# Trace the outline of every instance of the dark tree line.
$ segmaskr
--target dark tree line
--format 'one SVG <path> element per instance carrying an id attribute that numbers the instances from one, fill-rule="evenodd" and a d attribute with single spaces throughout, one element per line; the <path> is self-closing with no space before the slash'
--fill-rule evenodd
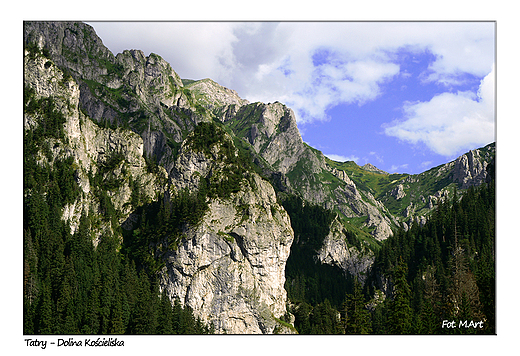
<path id="1" fill-rule="evenodd" d="M 353 280 L 346 277 L 338 267 L 322 264 L 315 261 L 316 252 L 321 248 L 324 239 L 329 232 L 329 228 L 334 218 L 334 213 L 319 206 L 306 204 L 302 199 L 296 196 L 288 196 L 282 204 L 291 217 L 291 223 L 295 236 L 291 249 L 290 255 L 287 261 L 285 273 L 286 279 L 285 287 L 287 291 L 289 300 L 296 305 L 293 311 L 295 318 L 295 327 L 300 334 L 333 334 L 344 333 L 339 311 L 347 293 L 353 290 Z"/>
<path id="2" fill-rule="evenodd" d="M 100 168 L 101 174 L 89 176 L 94 194 L 99 201 L 99 211 L 83 214 L 76 230 L 72 235 L 68 222 L 62 221 L 62 211 L 65 205 L 74 202 L 82 192 L 75 179 L 75 170 L 72 157 L 57 159 L 52 164 L 36 160 L 40 151 L 52 162 L 46 140 L 50 138 L 63 139 L 61 130 L 64 118 L 54 107 L 52 99 L 32 104 L 34 94 L 29 89 L 25 93 L 26 110 L 38 115 L 38 127 L 24 132 L 23 261 L 23 334 L 187 334 L 213 333 L 211 329 L 194 316 L 190 308 L 182 308 L 177 300 L 172 304 L 168 298 L 160 293 L 154 270 L 130 253 L 131 249 L 121 248 L 121 229 L 117 222 L 118 216 L 103 186 L 102 175 L 111 171 L 121 162 L 121 155 L 115 153 Z M 99 224 L 100 220 L 109 223 L 114 232 L 93 237 L 94 225 Z M 138 194 L 132 199 L 134 205 L 139 203 Z"/>
<path id="3" fill-rule="evenodd" d="M 180 308 L 178 304 L 172 305 L 165 297 L 160 295 L 155 275 L 142 268 L 137 267 L 133 256 L 118 251 L 119 239 L 110 233 L 101 236 L 98 245 L 94 248 L 90 216 L 83 215 L 76 233 L 71 234 L 68 226 L 61 218 L 61 210 L 66 200 L 63 189 L 68 190 L 64 179 L 44 184 L 36 177 L 61 176 L 56 172 L 48 170 L 26 180 L 37 183 L 31 187 L 31 194 L 24 200 L 24 334 L 106 334 L 207 333 L 211 331 L 187 309 Z"/>
<path id="4" fill-rule="evenodd" d="M 140 217 L 136 227 L 124 232 L 118 224 L 118 217 L 106 190 L 118 188 L 120 182 L 112 179 L 110 173 L 125 159 L 116 152 L 102 164 L 97 175 L 89 175 L 94 194 L 99 202 L 99 211 L 84 214 L 75 233 L 71 234 L 68 224 L 62 220 L 62 207 L 75 201 L 81 192 L 76 180 L 72 157 L 54 160 L 52 167 L 44 161 L 37 162 L 38 151 L 51 162 L 52 152 L 45 139 L 64 139 L 63 129 L 64 117 L 56 109 L 53 99 L 35 99 L 33 90 L 27 88 L 24 92 L 25 112 L 38 118 L 36 127 L 24 133 L 24 165 L 23 240 L 24 248 L 23 313 L 25 334 L 112 334 L 209 333 L 213 331 L 193 316 L 193 312 L 159 293 L 156 272 L 161 266 L 161 253 L 168 248 L 176 248 L 185 226 L 198 224 L 208 207 L 206 199 L 214 197 L 226 198 L 240 189 L 253 166 L 244 149 L 235 154 L 235 147 L 216 123 L 202 123 L 196 127 L 191 140 L 192 148 L 209 155 L 219 152 L 215 159 L 226 164 L 221 176 L 201 177 L 198 192 L 181 191 L 174 195 L 140 207 L 139 185 L 131 181 L 132 192 L 131 203 Z M 477 188 L 471 187 L 460 197 L 456 189 L 453 200 L 440 203 L 424 226 L 412 225 L 407 231 L 398 230 L 383 243 L 364 287 L 336 267 L 316 263 L 315 256 L 329 230 L 334 214 L 322 207 L 306 204 L 297 196 L 287 196 L 282 205 L 290 215 L 295 237 L 286 266 L 286 289 L 292 304 L 296 330 L 302 334 L 400 334 L 495 333 L 495 186 L 493 180 Z M 443 328 L 443 320 L 482 322 L 482 328 Z M 109 223 L 114 232 L 97 236 L 97 247 L 93 243 L 93 226 L 101 220 Z M 388 281 L 386 298 L 374 301 L 373 296 L 381 281 Z M 351 233 L 344 237 L 352 246 L 360 243 Z M 494 178 L 492 164 L 489 176 Z"/>
<path id="5" fill-rule="evenodd" d="M 364 287 L 358 281 L 343 275 L 339 270 L 316 263 L 313 257 L 323 242 L 333 217 L 330 213 L 318 207 L 306 205 L 298 197 L 291 197 L 284 202 L 284 206 L 291 217 L 295 238 L 286 267 L 286 288 L 290 300 L 295 306 L 292 311 L 295 316 L 295 328 L 302 334 L 495 334 L 495 187 L 492 173 L 491 181 L 476 188 L 471 186 L 462 196 L 456 189 L 452 200 L 441 202 L 423 227 L 414 224 L 406 231 L 402 229 L 394 231 L 394 235 L 383 242 Z M 374 299 L 377 289 L 381 288 L 386 280 L 386 294 Z M 353 236 L 345 236 L 351 245 L 355 240 Z M 453 322 L 454 327 L 448 328 L 446 322 Z"/>
<path id="6" fill-rule="evenodd" d="M 93 246 L 89 217 L 83 214 L 78 230 L 71 236 L 68 226 L 60 219 L 59 189 L 51 189 L 45 197 L 35 193 L 28 199 L 24 213 L 24 334 L 109 334 L 206 333 L 211 332 L 202 322 L 194 317 L 191 310 L 181 308 L 178 303 L 173 305 L 165 296 L 160 294 L 155 276 L 145 269 L 136 267 L 133 257 L 118 251 L 119 240 L 113 235 L 109 234 L 102 236 L 97 246 Z"/>
<path id="7" fill-rule="evenodd" d="M 493 181 L 476 188 L 470 187 L 461 198 L 456 189 L 453 200 L 439 203 L 434 213 L 424 226 L 413 225 L 408 231 L 399 230 L 391 237 L 385 241 L 376 258 L 366 289 L 367 295 L 373 295 L 374 287 L 381 276 L 390 282 L 392 291 L 386 300 L 375 308 L 373 313 L 374 332 L 395 334 L 408 333 L 426 334 L 477 333 L 495 334 L 495 186 Z M 442 321 L 455 321 L 456 327 L 450 328 Z M 472 320 L 474 325 L 467 328 Z"/>

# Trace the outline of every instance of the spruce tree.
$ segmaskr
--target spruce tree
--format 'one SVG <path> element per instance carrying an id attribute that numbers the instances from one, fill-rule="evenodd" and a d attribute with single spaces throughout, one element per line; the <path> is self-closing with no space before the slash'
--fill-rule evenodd
<path id="1" fill-rule="evenodd" d="M 372 328 L 374 334 L 387 334 L 388 332 L 387 312 L 389 308 L 387 306 L 388 301 L 382 303 L 377 305 L 376 306 L 372 313 L 372 318 L 371 322 Z"/>
<path id="2" fill-rule="evenodd" d="M 49 282 L 47 278 L 43 283 L 36 310 L 35 333 L 44 335 L 49 334 L 53 334 L 55 331 L 55 314 L 53 311 L 53 304 L 51 298 L 51 290 Z"/>
<path id="3" fill-rule="evenodd" d="M 407 334 L 412 333 L 412 309 L 410 305 L 410 298 L 411 294 L 410 287 L 407 281 L 407 268 L 402 258 L 400 258 L 398 264 L 394 267 L 392 279 L 394 286 L 393 295 L 393 299 L 390 305 L 389 331 L 393 334 Z"/>
<path id="4" fill-rule="evenodd" d="M 451 281 L 451 285 L 449 291 L 449 297 L 453 302 L 452 317 L 464 320 L 483 320 L 483 315 L 481 311 L 481 306 L 478 286 L 474 275 L 469 268 L 467 259 L 462 248 L 458 245 L 456 240 L 454 250 L 454 254 L 451 261 L 452 272 Z"/>
<path id="5" fill-rule="evenodd" d="M 173 311 L 171 302 L 165 291 L 161 292 L 160 311 L 158 315 L 158 320 L 157 333 L 162 334 L 173 334 Z"/>
<path id="6" fill-rule="evenodd" d="M 354 290 L 353 294 L 348 294 L 346 300 L 345 333 L 350 334 L 368 334 L 371 332 L 370 317 L 368 311 L 364 305 L 364 298 L 362 292 L 360 283 L 356 276 L 354 283 Z"/>
<path id="7" fill-rule="evenodd" d="M 294 313 L 295 317 L 295 322 L 294 324 L 299 334 L 311 334 L 311 327 L 309 319 L 310 309 L 310 305 L 304 302 L 300 302 L 296 308 Z"/>
<path id="8" fill-rule="evenodd" d="M 425 334 L 433 334 L 437 332 L 440 324 L 440 319 L 439 314 L 440 310 L 439 303 L 440 297 L 439 286 L 435 277 L 436 270 L 435 266 L 431 266 L 423 273 L 425 285 L 423 295 L 424 293 L 424 301 L 422 307 L 420 316 L 421 320 L 421 328 L 418 333 Z"/>
<path id="9" fill-rule="evenodd" d="M 124 306 L 123 308 L 124 300 L 124 294 L 121 290 L 119 282 L 116 286 L 116 291 L 114 299 L 114 303 L 111 309 L 109 331 L 110 334 L 125 334 L 124 313 Z"/>

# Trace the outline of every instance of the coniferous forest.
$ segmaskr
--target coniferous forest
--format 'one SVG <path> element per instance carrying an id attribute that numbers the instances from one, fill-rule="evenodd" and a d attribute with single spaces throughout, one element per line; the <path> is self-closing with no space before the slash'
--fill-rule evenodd
<path id="1" fill-rule="evenodd" d="M 165 151 L 162 164 L 153 150 L 136 149 L 150 133 L 150 118 L 147 131 L 130 133 L 129 122 L 141 125 L 141 108 L 132 117 L 121 114 L 124 123 L 91 120 L 84 109 L 74 109 L 69 99 L 57 95 L 46 97 L 26 83 L 24 89 L 23 180 L 23 331 L 24 335 L 131 334 L 205 334 L 251 331 L 243 315 L 250 316 L 258 323 L 257 333 L 327 334 L 332 335 L 359 334 L 395 335 L 400 334 L 496 334 L 495 183 L 494 146 L 475 154 L 481 164 L 483 181 L 462 186 L 451 173 L 437 169 L 423 176 L 393 175 L 370 172 L 356 165 L 317 159 L 324 155 L 301 142 L 301 152 L 283 152 L 269 163 L 250 141 L 261 134 L 261 119 L 231 104 L 225 111 L 197 101 L 206 96 L 174 85 L 172 76 L 165 81 L 183 107 L 158 101 L 160 117 L 166 115 L 184 128 L 175 141 L 172 132 L 157 134 Z M 186 299 L 194 278 L 181 293 L 164 286 L 164 273 L 171 252 L 180 250 L 188 239 L 199 251 L 214 252 L 212 259 L 201 256 L 191 276 L 218 265 L 202 278 L 204 284 L 213 277 L 216 282 L 196 295 L 204 306 L 226 304 L 224 321 L 205 317 L 213 313 Z M 78 159 L 69 141 L 73 111 L 86 132 L 98 133 L 103 157 Z M 257 142 L 259 149 L 291 143 L 301 138 L 291 116 L 283 113 L 268 140 Z M 319 262 L 318 253 L 332 235 L 349 262 L 363 266 L 351 273 L 340 257 L 329 264 Z M 41 64 L 36 74 L 58 73 L 50 53 L 34 44 L 27 44 L 26 60 Z M 383 219 L 369 225 L 369 208 L 377 210 L 376 217 L 388 220 L 386 235 L 380 238 L 374 233 Z M 67 89 L 72 85 L 72 78 L 67 69 L 48 80 Z M 416 203 L 419 196 L 423 199 L 420 214 L 403 216 L 401 212 Z M 127 105 L 126 88 L 92 92 L 119 94 L 118 104 Z M 414 182 L 404 200 L 392 193 L 406 182 Z M 221 326 L 230 319 L 244 320 L 244 328 L 230 329 Z M 187 236 L 198 227 L 197 235 L 212 236 L 210 245 Z M 171 188 L 177 163 L 188 171 L 178 175 L 179 188 Z M 93 80 L 85 80 L 77 88 L 100 87 Z M 283 163 L 284 155 L 301 154 L 295 162 Z M 247 246 L 236 231 L 245 231 L 253 246 Z M 314 193 L 321 198 L 314 204 L 301 192 Z M 226 313 L 242 307 L 246 312 L 240 317 Z M 272 237 L 267 246 L 254 245 L 265 236 Z M 228 299 L 203 299 L 214 292 Z M 264 105 L 243 105 L 248 110 L 260 110 Z M 195 265 L 191 256 L 182 266 Z M 79 140 L 88 141 L 88 135 L 78 134 Z M 250 256 L 264 256 L 253 264 Z M 118 189 L 124 198 L 113 199 Z M 228 264 L 213 263 L 225 258 Z M 291 163 L 293 170 L 282 173 Z M 276 301 L 282 305 L 269 310 Z M 78 161 L 89 163 L 79 168 Z M 265 295 L 256 293 L 265 287 Z"/>
<path id="2" fill-rule="evenodd" d="M 300 334 L 495 334 L 495 184 L 492 180 L 476 188 L 471 186 L 462 196 L 456 191 L 452 200 L 439 203 L 432 215 L 424 226 L 413 224 L 409 230 L 396 230 L 393 236 L 383 242 L 364 287 L 355 279 L 341 276 L 341 271 L 314 262 L 312 258 L 313 241 L 306 244 L 295 242 L 286 270 L 287 276 L 286 288 L 290 298 L 294 304 L 295 326 Z M 292 201 L 285 206 L 292 218 L 295 235 L 312 230 L 313 225 L 326 216 L 326 210 L 316 214 L 305 214 L 302 207 Z M 314 231 L 310 236 L 325 236 L 328 231 Z M 375 291 L 386 285 L 387 295 Z M 298 210 L 309 219 L 298 220 Z"/>
<path id="3" fill-rule="evenodd" d="M 54 188 L 50 194 L 55 194 L 45 201 L 37 196 L 33 196 L 27 206 L 28 221 L 24 222 L 24 253 L 25 257 L 24 276 L 24 334 L 201 334 L 212 333 L 211 329 L 193 316 L 192 311 L 188 308 L 183 309 L 177 301 L 172 307 L 169 299 L 159 293 L 157 282 L 145 269 L 126 254 L 124 246 L 120 253 L 117 249 L 118 241 L 112 236 L 105 236 L 94 249 L 88 226 L 92 223 L 88 217 L 82 218 L 78 231 L 72 236 L 67 226 L 55 215 L 58 211 L 55 204 L 59 204 L 59 188 Z"/>
<path id="4" fill-rule="evenodd" d="M 286 267 L 286 287 L 288 298 L 293 305 L 294 325 L 299 334 L 408 334 L 495 333 L 495 187 L 493 179 L 479 187 L 471 187 L 462 194 L 456 193 L 450 201 L 440 202 L 424 226 L 412 225 L 408 231 L 396 230 L 393 236 L 383 242 L 364 287 L 356 279 L 345 275 L 339 268 L 315 262 L 314 255 L 321 245 L 335 214 L 321 207 L 306 204 L 297 196 L 290 196 L 282 203 L 290 216 L 295 238 Z M 166 334 L 213 333 L 212 329 L 194 317 L 190 308 L 183 309 L 177 301 L 172 307 L 168 298 L 160 295 L 156 278 L 156 261 L 147 252 L 148 242 L 139 241 L 139 229 L 130 234 L 119 231 L 126 236 L 120 250 L 115 236 L 104 236 L 96 248 L 92 243 L 90 225 L 96 223 L 95 218 L 83 216 L 76 232 L 71 235 L 67 224 L 60 219 L 61 208 L 77 194 L 70 162 L 60 162 L 54 168 L 37 166 L 32 155 L 26 155 L 24 185 L 33 192 L 24 202 L 24 334 Z M 164 215 L 164 207 L 148 207 L 150 222 L 141 221 L 141 235 L 148 239 L 159 226 L 152 222 Z M 190 207 L 198 201 L 185 193 L 170 203 Z M 31 151 L 39 140 L 37 136 L 26 135 L 25 149 Z M 114 219 L 116 215 L 107 198 L 105 219 Z M 442 321 L 460 323 L 465 327 L 447 328 Z M 386 296 L 375 292 L 384 285 L 387 289 Z M 180 207 L 169 207 L 175 211 L 183 211 Z M 104 201 L 101 189 L 99 201 Z M 180 219 L 190 219 L 190 213 Z"/>
<path id="5" fill-rule="evenodd" d="M 153 272 L 154 264 L 144 250 L 138 238 L 126 238 L 122 244 L 114 234 L 106 233 L 96 247 L 93 243 L 91 224 L 100 224 L 100 219 L 106 220 L 116 227 L 120 236 L 123 232 L 117 221 L 117 214 L 103 187 L 108 183 L 100 180 L 101 174 L 89 177 L 99 199 L 101 214 L 82 215 L 77 231 L 71 235 L 69 225 L 61 219 L 62 207 L 76 199 L 80 189 L 75 180 L 72 157 L 58 162 L 54 166 L 37 164 L 35 155 L 42 139 L 62 135 L 61 125 L 64 120 L 61 114 L 50 106 L 39 103 L 44 108 L 43 123 L 38 130 L 27 132 L 24 137 L 24 191 L 31 191 L 24 197 L 23 212 L 24 289 L 23 328 L 24 334 L 200 334 L 213 333 L 212 329 L 195 318 L 190 308 L 183 309 L 176 300 L 172 306 L 169 299 L 159 293 L 157 277 Z M 35 93 L 27 89 L 24 98 L 29 108 Z M 110 159 L 102 169 L 110 169 Z M 179 198 L 179 202 L 189 203 Z"/>
<path id="6" fill-rule="evenodd" d="M 408 232 L 399 231 L 382 246 L 373 268 L 372 279 L 378 273 L 384 276 L 384 271 L 388 271 L 386 277 L 391 279 L 393 284 L 392 298 L 377 306 L 374 312 L 374 331 L 378 333 L 416 333 L 425 334 L 474 333 L 495 334 L 495 204 L 494 181 L 477 188 L 470 187 L 459 202 L 457 194 L 450 203 L 441 203 L 430 219 L 424 227 L 413 226 Z M 455 321 L 456 328 L 447 329 L 447 322 Z M 471 320 L 476 323 L 484 321 L 476 327 L 468 327 Z M 366 291 L 370 292 L 370 282 Z M 464 327 L 467 320 L 468 328 Z"/>

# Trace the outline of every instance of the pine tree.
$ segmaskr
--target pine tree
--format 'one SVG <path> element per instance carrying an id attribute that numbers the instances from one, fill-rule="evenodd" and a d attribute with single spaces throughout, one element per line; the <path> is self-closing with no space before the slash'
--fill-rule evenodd
<path id="1" fill-rule="evenodd" d="M 388 333 L 387 310 L 389 309 L 387 306 L 387 301 L 377 305 L 372 313 L 372 318 L 371 322 L 373 333 L 380 335 Z"/>
<path id="2" fill-rule="evenodd" d="M 37 255 L 38 249 L 35 245 L 32 238 L 30 229 L 25 229 L 23 230 L 24 234 L 24 278 L 23 285 L 24 297 L 27 301 L 29 306 L 34 302 L 38 294 L 38 259 Z"/>
<path id="3" fill-rule="evenodd" d="M 421 329 L 418 331 L 422 334 L 433 334 L 437 332 L 440 324 L 439 311 L 440 311 L 439 304 L 440 297 L 439 288 L 435 275 L 436 270 L 435 266 L 430 266 L 423 275 L 425 285 L 424 292 L 424 303 L 423 303 L 420 316 L 421 320 Z"/>
<path id="4" fill-rule="evenodd" d="M 148 277 L 144 270 L 141 270 L 138 278 L 138 286 L 136 290 L 137 293 L 130 320 L 129 331 L 132 334 L 153 334 L 156 332 L 157 320 L 157 309 L 158 305 L 157 300 L 158 299 L 156 291 L 151 285 Z"/>
<path id="5" fill-rule="evenodd" d="M 35 303 L 31 303 L 24 295 L 23 304 L 23 333 L 24 335 L 28 335 L 35 334 L 34 323 L 35 313 L 34 308 L 35 310 Z"/>
<path id="6" fill-rule="evenodd" d="M 371 332 L 370 317 L 368 311 L 364 305 L 364 300 L 360 283 L 356 276 L 354 283 L 354 293 L 347 295 L 346 301 L 345 332 L 348 334 L 368 334 Z"/>
<path id="7" fill-rule="evenodd" d="M 83 324 L 81 328 L 81 333 L 86 334 L 96 334 L 101 332 L 100 327 L 100 299 L 99 295 L 100 287 L 99 273 L 93 276 L 91 288 L 87 295 L 86 303 L 87 303 L 84 316 Z"/>
<path id="8" fill-rule="evenodd" d="M 124 318 L 123 314 L 124 312 L 123 307 L 124 301 L 124 294 L 121 290 L 119 280 L 116 284 L 116 289 L 113 306 L 112 306 L 110 315 L 109 334 L 124 334 L 125 330 Z"/>
<path id="9" fill-rule="evenodd" d="M 157 333 L 162 334 L 173 334 L 173 311 L 171 302 L 165 291 L 161 292 L 160 311 L 158 317 L 158 322 Z"/>
<path id="10" fill-rule="evenodd" d="M 449 297 L 453 304 L 452 315 L 455 318 L 459 318 L 465 320 L 471 319 L 478 320 L 483 318 L 481 310 L 481 305 L 479 295 L 479 291 L 474 274 L 469 270 L 467 259 L 462 248 L 456 243 L 454 249 L 454 253 L 451 264 L 452 270 L 451 285 L 449 291 Z"/>
<path id="11" fill-rule="evenodd" d="M 311 334 L 311 327 L 309 319 L 310 309 L 310 305 L 304 302 L 300 302 L 296 308 L 294 313 L 295 317 L 295 322 L 294 324 L 299 334 Z"/>
<path id="12" fill-rule="evenodd" d="M 47 278 L 43 283 L 36 310 L 35 332 L 42 335 L 51 334 L 55 333 L 55 315 L 53 311 L 53 305 L 51 297 L 51 293 L 50 284 Z"/>
<path id="13" fill-rule="evenodd" d="M 75 306 L 74 300 L 76 296 L 74 292 L 76 284 L 75 277 L 75 273 L 73 267 L 73 263 L 69 257 L 68 257 L 64 268 L 62 285 L 60 285 L 56 304 L 58 333 L 63 334 L 76 334 L 80 331 L 77 328 L 74 314 Z"/>
<path id="14" fill-rule="evenodd" d="M 390 316 L 389 321 L 390 333 L 395 334 L 407 334 L 412 333 L 411 327 L 412 325 L 412 309 L 410 305 L 410 299 L 411 293 L 409 285 L 406 278 L 407 272 L 407 268 L 402 258 L 400 258 L 398 264 L 394 267 L 392 279 L 394 286 L 393 295 L 393 299 L 390 305 Z"/>
<path id="15" fill-rule="evenodd" d="M 182 334 L 181 325 L 182 312 L 182 308 L 179 300 L 178 299 L 174 299 L 174 301 L 172 309 L 172 333 L 175 334 Z"/>

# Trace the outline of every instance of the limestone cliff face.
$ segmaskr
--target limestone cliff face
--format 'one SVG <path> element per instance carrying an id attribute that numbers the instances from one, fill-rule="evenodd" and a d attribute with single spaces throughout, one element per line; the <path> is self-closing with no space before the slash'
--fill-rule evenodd
<path id="1" fill-rule="evenodd" d="M 382 211 L 383 206 L 374 199 L 367 191 L 361 194 L 356 185 L 344 171 L 329 167 L 323 154 L 313 149 L 304 143 L 298 130 L 294 112 L 279 102 L 269 104 L 257 103 L 242 106 L 235 114 L 226 116 L 225 123 L 231 127 L 236 134 L 246 139 L 253 147 L 256 152 L 276 171 L 288 178 L 287 182 L 293 191 L 297 191 L 307 201 L 315 204 L 319 204 L 329 209 L 337 209 L 348 217 L 366 216 L 365 226 L 369 227 L 376 239 L 383 240 L 392 234 L 391 230 L 392 222 Z M 335 182 L 329 181 L 324 182 L 323 176 L 331 176 L 337 178 Z"/>
<path id="2" fill-rule="evenodd" d="M 364 284 L 370 268 L 374 261 L 375 257 L 372 251 L 367 248 L 360 248 L 349 246 L 345 240 L 344 227 L 336 218 L 331 225 L 329 234 L 325 238 L 321 247 L 317 254 L 317 259 L 322 263 L 339 267 L 347 274 L 357 277 L 360 283 Z"/>
<path id="3" fill-rule="evenodd" d="M 255 149 L 276 169 L 282 173 L 286 174 L 291 171 L 304 154 L 306 150 L 296 125 L 296 119 L 292 110 L 279 103 L 265 105 L 261 104 L 258 106 L 259 112 L 259 121 L 251 127 L 250 134 L 248 138 Z M 310 160 L 315 157 L 309 157 Z"/>
<path id="4" fill-rule="evenodd" d="M 243 106 L 233 112 L 226 112 L 223 117 L 225 122 L 233 129 L 234 133 L 247 140 L 258 153 L 276 170 L 284 174 L 289 173 L 306 152 L 306 147 L 302 140 L 297 127 L 294 112 L 281 103 L 276 102 L 268 104 L 260 103 L 255 103 Z M 309 156 L 309 160 L 315 158 Z"/>
<path id="5" fill-rule="evenodd" d="M 396 222 L 388 216 L 391 216 L 385 206 L 369 192 L 365 191 L 361 193 L 354 182 L 350 179 L 345 171 L 332 168 L 331 173 L 345 183 L 337 187 L 334 191 L 334 195 L 336 199 L 335 204 L 336 208 L 347 217 L 366 216 L 366 219 L 361 226 L 371 228 L 373 237 L 378 240 L 383 240 L 392 235 L 392 227 Z"/>
<path id="6" fill-rule="evenodd" d="M 442 165 L 431 170 L 434 175 L 438 178 L 448 177 L 452 181 L 457 184 L 459 189 L 465 190 L 471 186 L 477 186 L 486 181 L 488 177 L 489 173 L 487 169 L 490 163 L 494 161 L 495 153 L 495 144 L 493 143 L 479 149 L 471 150 L 465 154 L 450 162 Z M 419 175 L 420 177 L 428 172 L 426 172 Z"/>
<path id="7" fill-rule="evenodd" d="M 240 183 L 240 188 L 225 199 L 216 197 L 209 199 L 207 213 L 197 226 L 187 227 L 177 248 L 165 254 L 166 266 L 162 272 L 162 287 L 172 299 L 178 298 L 184 306 L 190 306 L 200 319 L 213 324 L 218 333 L 267 333 L 292 332 L 276 320 L 286 314 L 285 263 L 289 255 L 293 234 L 288 214 L 278 203 L 273 186 L 255 173 L 247 171 Z M 196 152 L 186 139 L 172 165 L 171 178 L 161 165 L 152 170 L 144 158 L 146 142 L 136 133 L 124 128 L 111 129 L 99 126 L 80 109 L 81 89 L 72 76 L 64 75 L 51 59 L 42 55 L 40 46 L 38 54 L 26 52 L 24 62 L 25 87 L 34 89 L 34 100 L 54 98 L 53 109 L 64 115 L 64 138 L 45 138 L 38 153 L 38 164 L 54 167 L 56 161 L 72 156 L 75 180 L 81 190 L 76 199 L 62 208 L 62 219 L 68 223 L 72 234 L 76 231 L 82 216 L 93 214 L 96 222 L 92 228 L 93 244 L 97 244 L 104 234 L 117 232 L 119 225 L 132 230 L 133 214 L 138 206 L 157 199 L 159 195 L 184 189 L 198 191 L 201 177 L 215 184 L 226 178 L 226 161 L 222 159 L 224 147 L 220 144 L 213 145 L 211 153 Z M 140 62 L 143 77 L 135 79 L 136 91 L 141 85 L 145 91 L 161 83 L 145 85 L 148 60 L 139 52 L 129 51 L 124 54 L 133 58 L 120 58 L 125 68 Z M 42 114 L 37 111 L 24 116 L 24 130 L 33 131 L 43 123 Z M 103 218 L 107 203 L 113 207 L 117 221 Z M 233 149 L 225 154 L 238 155 L 230 137 L 226 134 L 224 143 Z M 169 105 L 167 93 L 156 98 L 164 105 Z M 156 58 L 153 64 L 168 69 L 160 59 Z"/>
<path id="8" fill-rule="evenodd" d="M 63 208 L 62 219 L 69 222 L 72 234 L 77 229 L 82 214 L 89 214 L 100 210 L 99 186 L 92 186 L 92 177 L 99 176 L 97 181 L 101 184 L 108 182 L 116 182 L 106 193 L 115 210 L 120 214 L 119 224 L 126 220 L 134 207 L 131 203 L 132 190 L 135 185 L 140 186 L 140 202 L 152 200 L 163 188 L 167 178 L 167 172 L 160 167 L 157 174 L 149 174 L 143 154 L 143 142 L 139 135 L 127 130 L 102 128 L 97 125 L 79 110 L 80 91 L 79 86 L 72 77 L 68 77 L 47 58 L 41 55 L 32 55 L 26 50 L 24 60 L 24 79 L 26 88 L 34 88 L 35 96 L 33 100 L 52 97 L 55 110 L 63 114 L 65 121 L 63 127 L 64 139 L 47 138 L 42 145 L 48 147 L 50 154 L 39 153 L 39 164 L 53 166 L 58 161 L 72 156 L 75 169 L 75 179 L 82 192 L 77 199 Z M 36 129 L 43 119 L 40 112 L 24 115 L 24 127 L 26 131 Z M 99 230 L 94 233 L 98 239 L 104 231 L 115 229 L 109 221 L 101 221 Z M 115 164 L 108 169 L 104 168 L 110 159 Z M 114 160 L 115 155 L 120 159 Z"/>
<path id="9" fill-rule="evenodd" d="M 67 67 L 73 76 L 77 75 L 86 79 L 100 81 L 108 74 L 105 63 L 113 63 L 115 59 L 112 53 L 103 45 L 102 41 L 96 34 L 92 27 L 82 23 L 72 22 L 24 22 L 24 40 L 26 44 L 31 43 L 35 43 L 40 48 L 44 49 L 48 53 L 48 57 L 59 67 Z"/>
<path id="10" fill-rule="evenodd" d="M 249 172 L 247 178 L 242 179 L 240 191 L 232 193 L 228 199 L 212 198 L 209 202 L 209 209 L 198 226 L 188 228 L 178 248 L 168 253 L 162 275 L 161 287 L 171 299 L 178 299 L 182 305 L 191 307 L 196 315 L 206 322 L 213 324 L 217 333 L 244 334 L 283 332 L 291 332 L 275 320 L 286 314 L 285 267 L 294 235 L 287 212 L 278 204 L 273 187 L 255 173 Z M 173 168 L 171 176 L 171 189 L 175 191 L 187 188 L 193 191 L 199 188 L 200 180 L 216 176 L 224 169 L 225 164 L 215 159 L 220 153 L 220 145 L 214 145 L 209 157 L 201 152 L 194 152 L 185 142 Z"/>
<path id="11" fill-rule="evenodd" d="M 486 169 L 489 163 L 489 156 L 494 155 L 495 150 L 495 146 L 488 146 L 480 150 L 471 150 L 466 154 L 461 156 L 454 161 L 453 168 L 454 181 L 458 183 L 461 189 L 466 189 L 472 186 L 477 186 L 486 181 L 488 174 Z"/>
<path id="12" fill-rule="evenodd" d="M 24 40 L 26 45 L 36 44 L 46 52 L 49 58 L 60 68 L 70 74 L 79 85 L 79 104 L 82 111 L 96 122 L 117 126 L 123 126 L 136 132 L 143 138 L 145 155 L 152 157 L 169 171 L 174 157 L 173 146 L 181 143 L 187 134 L 200 122 L 209 120 L 208 114 L 203 110 L 198 109 L 193 98 L 189 97 L 179 76 L 163 58 L 153 53 L 146 57 L 141 50 L 126 50 L 115 56 L 106 48 L 91 26 L 83 23 L 69 22 L 25 22 L 24 27 Z"/>

